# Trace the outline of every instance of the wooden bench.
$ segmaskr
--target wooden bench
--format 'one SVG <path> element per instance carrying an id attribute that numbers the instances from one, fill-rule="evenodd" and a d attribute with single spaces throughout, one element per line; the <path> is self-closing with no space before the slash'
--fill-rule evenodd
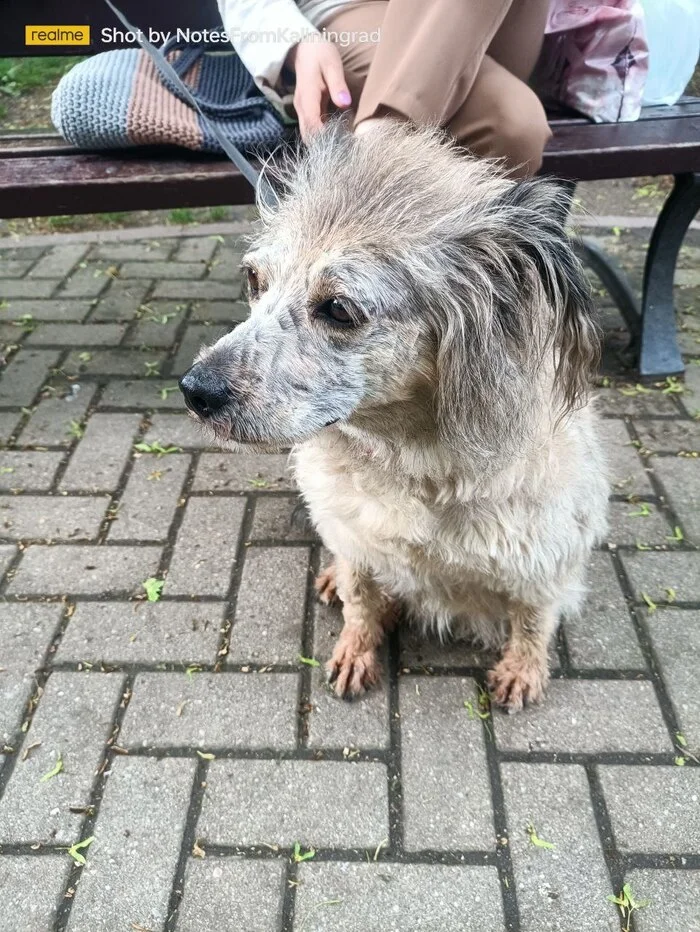
<path id="1" fill-rule="evenodd" d="M 575 116 L 551 118 L 553 137 L 545 153 L 542 173 L 563 179 L 571 196 L 577 181 L 614 179 L 648 175 L 672 175 L 676 178 L 651 236 L 645 268 L 643 292 L 640 303 L 620 270 L 602 251 L 584 239 L 580 249 L 616 301 L 629 328 L 641 377 L 655 378 L 683 372 L 683 365 L 676 339 L 673 281 L 678 253 L 689 225 L 700 206 L 700 99 L 685 98 L 674 107 L 648 108 L 636 123 L 596 124 Z M 247 182 L 228 160 L 170 149 L 99 152 L 79 151 L 54 137 L 0 136 L 0 218 L 240 204 L 252 203 L 253 193 Z M 130 43 L 101 43 L 102 28 L 121 28 L 104 3 L 81 0 L 62 0 L 60 17 L 62 24 L 90 24 L 92 43 L 83 49 L 24 45 L 24 25 L 54 23 L 58 15 L 48 13 L 46 0 L 4 0 L 0 56 L 15 57 L 38 54 L 91 54 Z M 118 4 L 132 22 L 159 30 L 215 28 L 220 25 L 215 0 L 171 0 L 123 0 Z"/>

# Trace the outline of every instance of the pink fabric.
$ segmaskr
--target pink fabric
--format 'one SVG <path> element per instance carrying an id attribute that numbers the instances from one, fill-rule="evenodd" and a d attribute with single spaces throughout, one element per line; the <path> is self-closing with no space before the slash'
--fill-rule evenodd
<path id="1" fill-rule="evenodd" d="M 537 89 L 545 100 L 555 101 L 573 108 L 599 122 L 633 121 L 639 117 L 648 65 L 648 54 L 642 6 L 639 0 L 594 0 L 590 2 L 575 2 L 571 0 L 553 0 L 545 31 L 545 40 L 536 78 Z"/>

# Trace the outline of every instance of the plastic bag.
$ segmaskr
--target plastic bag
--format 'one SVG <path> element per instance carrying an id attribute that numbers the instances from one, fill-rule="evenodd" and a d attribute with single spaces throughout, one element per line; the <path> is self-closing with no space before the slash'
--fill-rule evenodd
<path id="1" fill-rule="evenodd" d="M 643 101 L 643 106 L 675 104 L 684 91 L 696 67 L 700 53 L 700 0 L 641 0 L 645 15 L 647 39 L 649 47 L 649 66 Z"/>

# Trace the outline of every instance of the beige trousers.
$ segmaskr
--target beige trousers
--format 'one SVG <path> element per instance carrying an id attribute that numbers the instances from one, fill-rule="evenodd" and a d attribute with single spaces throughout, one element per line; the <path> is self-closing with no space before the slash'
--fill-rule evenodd
<path id="1" fill-rule="evenodd" d="M 540 52 L 549 0 L 370 0 L 352 5 L 331 16 L 323 25 L 340 50 L 353 103 L 355 124 L 372 117 L 392 114 L 419 123 L 437 123 L 447 129 L 460 143 L 478 155 L 502 157 L 514 178 L 535 174 L 541 163 L 543 149 L 551 134 L 541 102 L 526 83 Z M 380 42 L 357 41 L 358 34 L 379 31 Z"/>

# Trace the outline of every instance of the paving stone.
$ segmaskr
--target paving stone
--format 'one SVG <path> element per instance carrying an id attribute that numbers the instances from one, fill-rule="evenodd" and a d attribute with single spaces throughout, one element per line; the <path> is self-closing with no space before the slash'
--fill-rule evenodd
<path id="1" fill-rule="evenodd" d="M 34 266 L 29 274 L 29 278 L 43 278 L 58 279 L 66 277 L 86 254 L 88 247 L 84 244 L 65 244 L 52 247 Z"/>
<path id="2" fill-rule="evenodd" d="M 172 258 L 174 263 L 199 263 L 203 265 L 209 262 L 217 249 L 218 243 L 217 237 L 211 236 L 205 237 L 198 236 L 180 239 Z"/>
<path id="3" fill-rule="evenodd" d="M 26 259 L 22 260 L 18 259 L 3 259 L 0 268 L 0 272 L 3 278 L 22 278 L 32 266 L 32 260 Z"/>
<path id="4" fill-rule="evenodd" d="M 214 343 L 230 329 L 217 325 L 198 324 L 187 326 L 176 356 L 173 362 L 173 372 L 178 377 L 185 373 L 192 365 L 197 354 L 203 346 L 210 346 Z"/>
<path id="5" fill-rule="evenodd" d="M 51 396 L 41 399 L 19 437 L 19 442 L 23 445 L 68 445 L 74 437 L 74 425 L 82 423 L 95 394 L 96 385 L 73 383 L 74 390 L 68 394 Z"/>
<path id="6" fill-rule="evenodd" d="M 120 663 L 181 663 L 184 669 L 191 664 L 215 662 L 225 608 L 224 603 L 179 603 L 164 601 L 153 603 L 140 601 L 130 603 L 108 602 L 78 602 L 56 653 L 56 661 Z"/>
<path id="7" fill-rule="evenodd" d="M 89 419 L 85 431 L 72 456 L 60 485 L 61 489 L 90 491 L 103 490 L 112 491 L 116 489 L 133 447 L 134 439 L 140 423 L 140 416 L 136 414 L 116 414 L 96 413 Z"/>
<path id="8" fill-rule="evenodd" d="M 673 529 L 658 505 L 649 502 L 636 500 L 632 502 L 611 501 L 609 505 L 609 528 L 607 536 L 607 540 L 616 544 L 622 544 L 665 545 L 668 537 L 673 534 Z"/>
<path id="9" fill-rule="evenodd" d="M 142 593 L 141 582 L 156 572 L 161 552 L 160 546 L 114 547 L 105 546 L 60 544 L 51 546 L 39 545 L 29 545 L 25 551 L 17 571 L 8 588 L 8 592 L 27 595 L 38 594 L 44 595 L 83 594 L 90 595 L 133 594 Z"/>
<path id="10" fill-rule="evenodd" d="M 25 341 L 25 345 L 32 346 L 36 345 L 83 346 L 112 346 L 120 342 L 125 332 L 125 326 L 117 324 L 86 324 L 52 323 L 39 324 L 28 336 Z"/>
<path id="11" fill-rule="evenodd" d="M 700 854 L 700 769 L 670 765 L 666 767 L 638 766 L 599 767 L 600 778 L 618 848 L 622 851 Z"/>
<path id="12" fill-rule="evenodd" d="M 338 607 L 330 607 L 317 603 L 314 607 L 314 640 L 313 655 L 322 665 L 311 671 L 311 682 L 310 709 L 308 715 L 308 743 L 310 747 L 354 748 L 369 749 L 388 747 L 389 741 L 389 706 L 387 684 L 387 651 L 383 650 L 384 678 L 380 688 L 373 689 L 352 703 L 340 701 L 327 684 L 325 678 L 325 663 L 330 658 L 336 640 L 343 626 L 342 614 Z"/>
<path id="13" fill-rule="evenodd" d="M 14 432 L 20 420 L 21 416 L 20 412 L 8 412 L 0 412 L 0 444 L 6 444 Z"/>
<path id="14" fill-rule="evenodd" d="M 165 589 L 167 595 L 191 595 L 202 594 L 218 596 L 226 596 L 228 592 L 243 518 L 244 502 L 238 499 L 222 502 L 217 499 L 198 498 L 189 500 L 179 532 L 169 569 Z"/>
<path id="15" fill-rule="evenodd" d="M 202 278 L 206 270 L 205 264 L 196 262 L 170 261 L 145 261 L 127 261 L 121 266 L 119 274 L 121 279 L 142 278 L 152 279 L 165 278 L 169 281 L 181 279 L 194 280 Z"/>
<path id="16" fill-rule="evenodd" d="M 114 276 L 109 274 L 107 270 L 111 268 L 106 262 L 89 262 L 76 269 L 70 277 L 65 280 L 60 292 L 60 297 L 85 297 L 96 298 L 110 283 Z"/>
<path id="17" fill-rule="evenodd" d="M 17 353 L 6 367 L 1 371 L 0 386 L 0 404 L 10 406 L 30 406 L 39 389 L 49 377 L 49 370 L 56 365 L 59 358 L 59 353 L 51 350 L 23 349 Z"/>
<path id="18" fill-rule="evenodd" d="M 219 251 L 210 273 L 209 278 L 214 280 L 234 282 L 242 286 L 244 277 L 241 267 L 241 262 L 246 250 L 246 246 L 242 243 L 233 249 L 227 249 L 223 248 Z"/>
<path id="19" fill-rule="evenodd" d="M 156 348 L 169 348 L 174 342 L 184 314 L 187 309 L 187 305 L 173 301 L 150 301 L 148 305 L 149 311 L 135 323 L 125 341 L 125 345 Z"/>
<path id="20" fill-rule="evenodd" d="M 128 539 L 149 540 L 160 540 L 166 538 L 173 519 L 190 463 L 190 456 L 174 454 L 159 458 L 155 455 L 142 454 L 135 461 L 117 510 L 116 519 L 110 523 L 109 540 L 124 540 Z"/>
<path id="21" fill-rule="evenodd" d="M 17 552 L 17 547 L 13 545 L 0 545 L 0 581 L 9 567 Z"/>
<path id="22" fill-rule="evenodd" d="M 642 553 L 622 553 L 621 557 L 638 600 L 642 601 L 644 592 L 655 602 L 661 602 L 668 599 L 668 588 L 675 590 L 675 600 L 679 602 L 692 601 L 700 601 L 700 561 L 696 552 L 644 552 Z"/>
<path id="23" fill-rule="evenodd" d="M 576 932 L 619 932 L 620 926 L 616 908 L 605 899 L 612 891 L 593 812 L 588 781 L 583 767 L 558 765 L 506 763 L 501 768 L 509 831 L 509 844 L 515 872 L 517 896 L 523 932 L 570 932 L 574 915 Z M 552 849 L 539 848 L 530 841 L 530 824 L 543 840 L 556 846 Z"/>
<path id="24" fill-rule="evenodd" d="M 64 454 L 60 452 L 14 451 L 0 451 L 0 459 L 2 467 L 0 471 L 0 490 L 20 489 L 27 490 L 48 490 L 52 484 L 56 472 Z"/>
<path id="25" fill-rule="evenodd" d="M 684 380 L 685 391 L 679 396 L 682 406 L 689 416 L 694 418 L 700 409 L 700 368 L 696 365 L 689 365 L 686 370 Z M 697 346 L 691 351 L 698 352 Z"/>
<path id="26" fill-rule="evenodd" d="M 297 891 L 294 928 L 299 932 L 355 932 L 360 929 L 366 932 L 465 932 L 472 930 L 500 932 L 505 929 L 498 875 L 495 868 L 419 864 L 306 862 L 299 867 L 300 885 Z"/>
<path id="27" fill-rule="evenodd" d="M 4 744 L 10 742 L 21 721 L 34 685 L 34 673 L 40 666 L 60 621 L 62 610 L 62 605 L 30 605 L 19 603 L 6 603 L 0 617 L 0 643 L 2 647 L 0 658 L 0 738 Z"/>
<path id="28" fill-rule="evenodd" d="M 301 652 L 301 640 L 309 567 L 309 550 L 304 547 L 261 548 L 247 549 L 232 630 L 229 654 L 227 659 L 229 663 L 294 663 Z M 216 499 L 204 501 L 215 503 Z"/>
<path id="29" fill-rule="evenodd" d="M 5 260 L 11 260 L 16 259 L 29 260 L 33 261 L 41 257 L 45 251 L 45 247 L 40 246 L 30 247 L 23 245 L 8 248 L 4 247 L 0 250 L 0 259 Z"/>
<path id="30" fill-rule="evenodd" d="M 110 499 L 104 497 L 89 498 L 85 497 L 41 496 L 25 495 L 0 499 L 0 536 L 14 540 L 40 539 L 45 540 L 83 540 L 96 538 Z"/>
<path id="31" fill-rule="evenodd" d="M 49 298 L 60 284 L 60 279 L 33 279 L 29 278 L 19 279 L 0 279 L 0 292 L 5 300 L 20 299 Z M 14 301 L 11 306 L 13 315 L 15 312 Z"/>
<path id="32" fill-rule="evenodd" d="M 678 415 L 678 409 L 671 394 L 662 394 L 661 389 L 651 390 L 649 394 L 637 393 L 626 395 L 623 391 L 629 391 L 634 387 L 634 383 L 623 383 L 616 387 L 599 390 L 597 394 L 599 411 L 605 415 L 643 417 L 661 415 Z"/>
<path id="33" fill-rule="evenodd" d="M 680 451 L 700 451 L 700 423 L 695 421 L 672 419 L 658 419 L 656 420 L 635 420 L 635 426 L 643 447 L 653 452 Z M 655 460 L 653 464 L 657 464 L 658 460 Z"/>
<path id="34" fill-rule="evenodd" d="M 608 459 L 612 491 L 618 494 L 628 495 L 633 494 L 648 495 L 652 492 L 646 469 L 634 446 L 623 421 L 614 419 L 603 419 L 600 423 L 600 430 L 603 438 L 606 455 Z"/>
<path id="35" fill-rule="evenodd" d="M 700 749 L 700 693 L 697 688 L 698 676 L 698 658 L 700 654 L 700 611 L 660 610 L 653 613 L 648 613 L 646 622 L 657 656 L 660 661 L 665 682 L 678 716 L 682 732 L 694 752 Z"/>
<path id="36" fill-rule="evenodd" d="M 666 493 L 671 505 L 682 522 L 687 534 L 694 543 L 700 543 L 700 459 L 668 457 L 654 459 L 654 471 L 663 484 Z"/>
<path id="37" fill-rule="evenodd" d="M 388 808 L 386 767 L 380 763 L 280 760 L 215 760 L 210 764 L 202 810 L 196 832 L 205 842 L 236 845 L 256 845 L 275 844 L 292 848 L 297 841 L 304 846 L 376 849 L 379 842 L 388 837 Z"/>
<path id="38" fill-rule="evenodd" d="M 256 498 L 253 524 L 251 532 L 251 540 L 313 541 L 317 539 L 315 532 L 297 528 L 292 522 L 292 515 L 301 502 L 300 498 L 296 496 L 268 496 L 263 494 Z"/>
<path id="39" fill-rule="evenodd" d="M 635 932 L 668 932 L 671 915 L 673 932 L 700 932 L 700 870 L 634 870 L 626 877 L 636 898 L 651 900 L 650 904 L 634 913 Z"/>
<path id="40" fill-rule="evenodd" d="M 191 322 L 217 322 L 234 324 L 245 321 L 250 315 L 250 309 L 246 301 L 199 301 L 194 304 L 190 317 Z"/>
<path id="41" fill-rule="evenodd" d="M 228 929 L 255 932 L 277 932 L 281 928 L 282 908 L 285 880 L 284 864 L 279 861 L 244 861 L 233 858 L 207 858 L 203 860 L 190 859 L 187 866 L 183 899 L 179 910 L 177 925 L 178 932 L 202 932 L 216 929 L 225 915 Z"/>
<path id="42" fill-rule="evenodd" d="M 157 282 L 153 293 L 155 298 L 171 298 L 205 300 L 234 300 L 240 296 L 240 287 L 236 288 L 236 282 L 222 282 L 211 280 L 216 277 L 210 275 L 209 280 L 174 280 L 164 279 Z"/>
<path id="43" fill-rule="evenodd" d="M 106 260 L 114 265 L 126 261 L 142 261 L 147 262 L 167 259 L 174 248 L 174 241 L 157 242 L 137 241 L 130 243 L 106 243 L 96 246 L 93 253 L 95 258 Z"/>
<path id="44" fill-rule="evenodd" d="M 109 932 L 120 929 L 162 928 L 168 915 L 168 904 L 182 840 L 196 764 L 192 759 L 156 759 L 118 757 L 112 765 L 94 834 L 76 894 L 68 926 L 69 932 L 82 932 L 87 929 Z"/>
<path id="45" fill-rule="evenodd" d="M 580 614 L 576 617 L 567 618 L 563 623 L 571 662 L 575 668 L 626 669 L 645 669 L 645 663 L 622 591 L 608 553 L 593 553 L 589 566 L 588 581 L 588 593 Z"/>
<path id="46" fill-rule="evenodd" d="M 481 719 L 469 716 L 464 700 L 476 702 L 477 691 L 473 679 L 451 677 L 442 679 L 407 676 L 400 679 L 399 706 L 402 731 L 401 754 L 405 825 L 405 848 L 410 851 L 425 849 L 492 850 L 494 843 L 494 827 L 491 806 L 491 796 Z"/>
<path id="47" fill-rule="evenodd" d="M 0 887 L 3 891 L 3 908 L 0 914 L 0 932 L 44 932 L 53 928 L 57 910 L 62 900 L 71 865 L 70 859 L 63 855 L 27 856 L 0 856 Z"/>
<path id="48" fill-rule="evenodd" d="M 242 492 L 260 488 L 266 490 L 285 490 L 294 488 L 294 484 L 289 468 L 287 455 L 273 454 L 244 453 L 206 453 L 201 456 L 192 491 L 221 491 Z"/>
<path id="49" fill-rule="evenodd" d="M 56 299 L 30 299 L 24 300 L 14 299 L 8 304 L 7 313 L 13 319 L 18 319 L 26 315 L 30 316 L 36 321 L 78 322 L 84 320 L 91 308 L 91 302 L 87 300 L 70 300 L 62 298 Z"/>
<path id="50" fill-rule="evenodd" d="M 659 709 L 652 683 L 645 681 L 582 681 L 557 679 L 550 682 L 544 703 L 526 709 L 516 715 L 494 714 L 493 719 L 498 747 L 518 751 L 552 751 L 590 753 L 617 751 L 640 752 L 671 752 L 672 746 Z"/>
<path id="51" fill-rule="evenodd" d="M 196 747 L 206 751 L 219 748 L 294 749 L 296 745 L 296 712 L 299 683 L 299 674 L 264 674 L 192 673 L 189 677 L 182 673 L 158 673 L 140 673 L 135 680 L 132 696 L 119 739 L 127 746 L 159 747 L 184 746 Z"/>
<path id="52" fill-rule="evenodd" d="M 96 349 L 89 353 L 89 359 L 85 356 L 82 350 L 77 350 L 71 353 L 65 362 L 63 367 L 66 373 L 82 376 L 88 375 L 107 376 L 139 376 L 146 377 L 151 369 L 145 363 L 154 364 L 157 368 L 162 367 L 166 355 L 161 351 L 144 352 L 139 349 L 125 348 Z"/>
<path id="53" fill-rule="evenodd" d="M 87 806 L 95 776 L 107 740 L 111 733 L 113 717 L 122 693 L 123 677 L 119 674 L 60 673 L 51 674 L 25 740 L 26 745 L 42 742 L 25 758 L 20 754 L 0 805 L 0 842 L 31 842 L 69 844 L 77 840 L 83 815 L 69 811 L 71 807 Z M 41 778 L 55 767 L 60 755 L 63 766 L 61 772 L 46 780 Z"/>
<path id="54" fill-rule="evenodd" d="M 143 439 L 149 443 L 157 441 L 164 445 L 174 445 L 188 449 L 203 449 L 214 445 L 213 435 L 204 429 L 186 414 L 182 409 L 184 402 L 180 393 L 178 391 L 178 400 L 181 413 L 175 414 L 164 413 L 154 415 L 151 426 Z M 177 383 L 172 380 L 171 385 Z"/>
<path id="55" fill-rule="evenodd" d="M 491 666 L 497 656 L 495 652 L 475 649 L 469 642 L 460 640 L 446 640 L 442 642 L 430 633 L 425 633 L 417 629 L 409 623 L 402 623 L 399 630 L 400 642 L 400 662 L 402 668 L 433 672 L 436 668 L 475 667 L 485 668 Z"/>
<path id="56" fill-rule="evenodd" d="M 154 408 L 173 408 L 181 411 L 183 403 L 182 397 L 175 380 L 163 380 L 148 378 L 133 380 L 116 380 L 108 382 L 104 389 L 100 402 L 100 407 L 140 407 L 146 410 Z"/>
<path id="57" fill-rule="evenodd" d="M 137 280 L 124 281 L 120 280 L 110 281 L 108 288 L 97 301 L 90 315 L 90 322 L 109 321 L 129 321 L 133 319 L 151 287 L 151 283 Z"/>

